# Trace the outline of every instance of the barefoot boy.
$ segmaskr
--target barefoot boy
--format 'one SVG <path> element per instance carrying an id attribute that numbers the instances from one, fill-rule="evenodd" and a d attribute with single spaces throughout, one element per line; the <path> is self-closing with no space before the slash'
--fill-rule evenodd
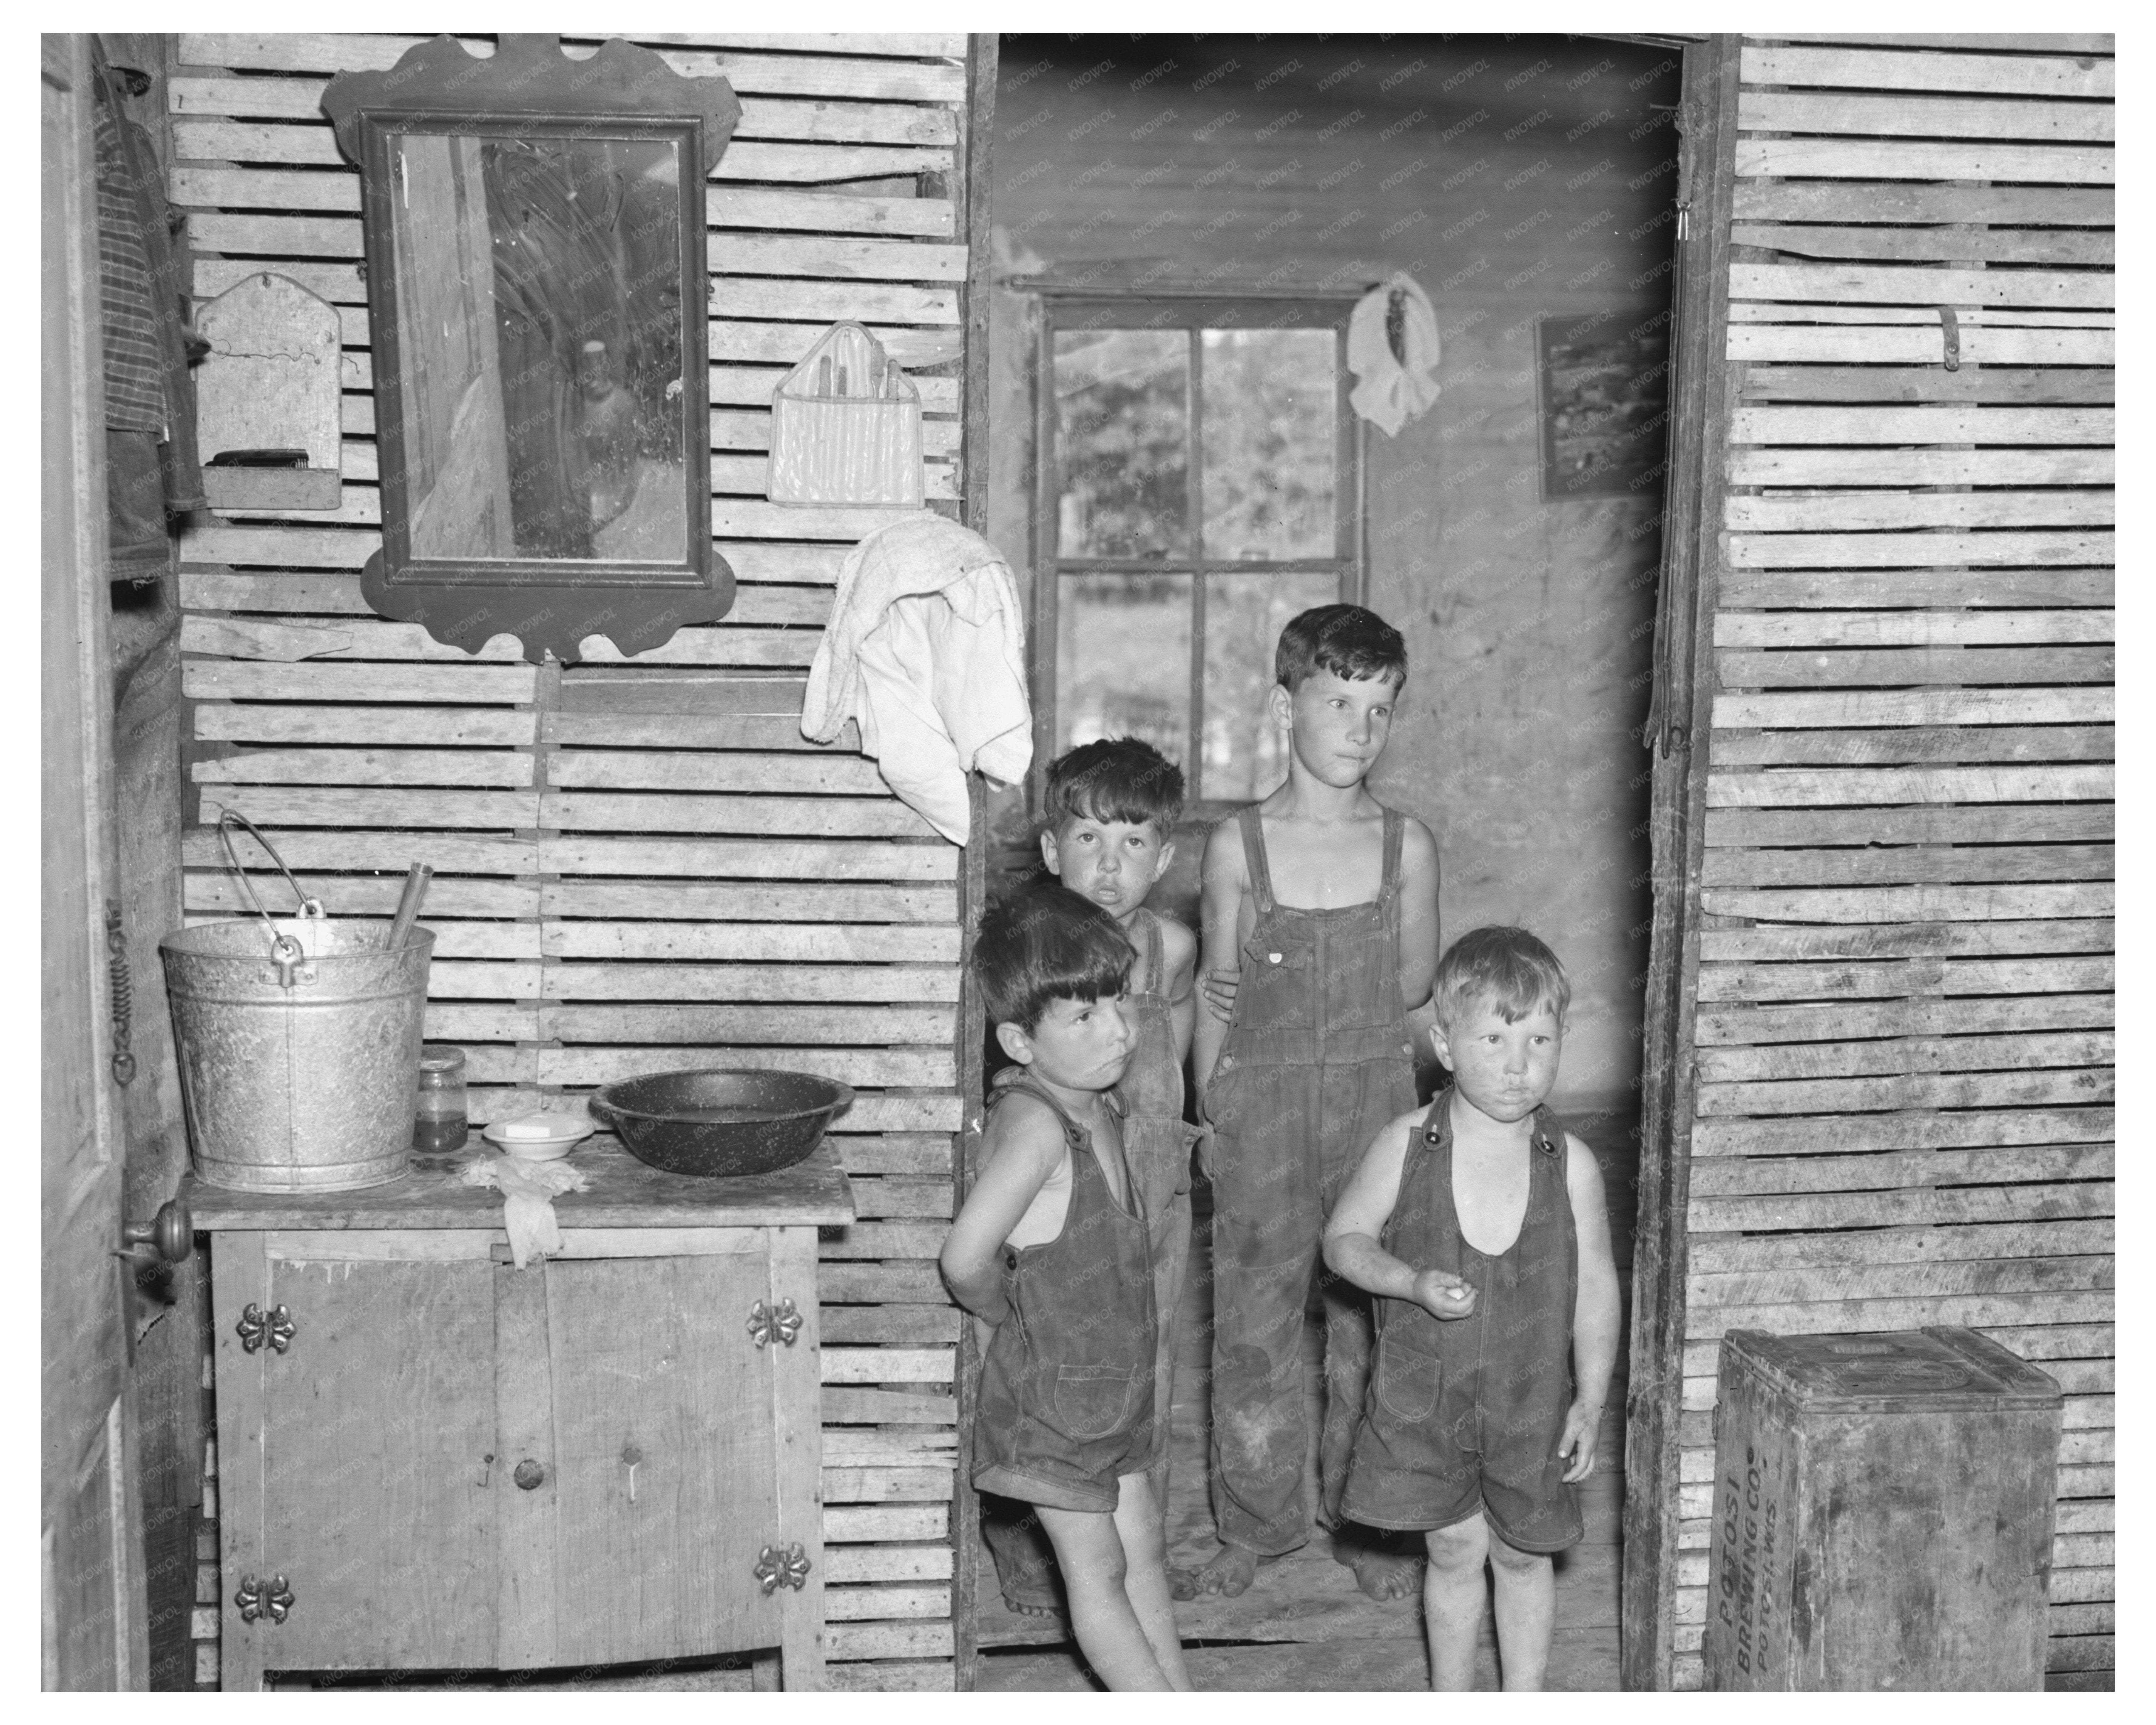
<path id="1" fill-rule="evenodd" d="M 1194 1065 L 1215 1139 L 1206 1161 L 1214 1194 L 1212 1487 L 1220 1549 L 1195 1580 L 1197 1587 L 1234 1596 L 1249 1586 L 1257 1561 L 1297 1548 L 1310 1537 L 1303 1487 L 1306 1436 L 1300 1339 L 1325 1216 L 1373 1134 L 1415 1102 L 1411 1036 L 1404 1015 L 1426 1001 L 1437 955 L 1438 853 L 1426 827 L 1377 802 L 1364 783 L 1383 750 L 1408 667 L 1401 636 L 1362 607 L 1333 604 L 1297 615 L 1281 635 L 1270 711 L 1290 735 L 1288 780 L 1276 792 L 1214 829 L 1203 860 L 1203 970 L 1240 970 L 1230 1018 L 1199 1015 Z M 1370 1350 L 1369 1304 L 1357 1289 L 1326 1279 L 1326 1403 L 1319 1446 L 1320 1516 L 1337 1530 L 1348 1451 L 1363 1397 Z M 1342 1528 L 1333 1547 L 1372 1597 L 1398 1597 L 1413 1585 L 1415 1562 Z"/>
<path id="2" fill-rule="evenodd" d="M 1570 986 L 1553 953 L 1526 930 L 1486 926 L 1460 937 L 1439 964 L 1434 1045 L 1455 1080 L 1424 1114 L 1405 1114 L 1378 1134 L 1326 1226 L 1327 1263 L 1380 1300 L 1373 1388 L 1355 1436 L 1343 1507 L 1372 1526 L 1423 1531 L 1429 1554 L 1424 1603 L 1435 1689 L 1471 1688 L 1486 1557 L 1494 1574 L 1496 1623 L 1504 1689 L 1540 1690 L 1551 1643 L 1555 1601 L 1552 1554 L 1580 1540 L 1584 1529 L 1573 1486 L 1593 1471 L 1604 1395 L 1616 1353 L 1620 1302 L 1598 1165 L 1591 1151 L 1543 1105 L 1557 1077 Z"/>
<path id="3" fill-rule="evenodd" d="M 1014 1061 L 990 1104 L 980 1171 L 941 1253 L 942 1271 L 957 1300 L 994 1333 L 984 1343 L 971 1477 L 976 1487 L 1034 1505 L 1063 1574 L 1075 1638 L 1093 1669 L 1110 1689 L 1188 1689 L 1165 1572 L 1164 1526 L 1146 1474 L 1166 1433 L 1155 1426 L 1152 1392 L 1156 1337 L 1147 1222 L 1123 1152 L 1118 1106 L 1111 1094 L 1137 1044 L 1123 996 L 1134 953 L 1112 916 L 1056 883 L 1029 888 L 983 917 L 973 960 L 1000 1044 Z"/>
<path id="4" fill-rule="evenodd" d="M 1154 1374 L 1154 1416 L 1161 1440 L 1150 1477 L 1154 1500 L 1165 1514 L 1175 1349 L 1175 1323 L 1191 1246 L 1190 1152 L 1199 1132 L 1183 1121 L 1183 1068 L 1193 1033 L 1197 940 L 1187 928 L 1144 907 L 1146 896 L 1173 861 L 1173 830 L 1183 804 L 1183 775 L 1148 744 L 1127 737 L 1091 742 L 1068 751 L 1048 767 L 1041 851 L 1046 868 L 1066 886 L 1113 915 L 1137 955 L 1124 1009 L 1137 1044 L 1118 1088 L 1125 1153 L 1151 1232 L 1158 1338 Z M 1006 1601 L 1014 1610 L 1041 1614 L 1055 1608 L 1051 1560 L 1036 1516 L 1014 1517 L 993 1499 L 983 1506 L 983 1526 Z"/>

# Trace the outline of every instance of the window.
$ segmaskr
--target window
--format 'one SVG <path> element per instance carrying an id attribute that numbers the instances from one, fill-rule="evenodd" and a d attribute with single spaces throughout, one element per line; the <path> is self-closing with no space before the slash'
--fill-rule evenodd
<path id="1" fill-rule="evenodd" d="M 1274 788 L 1286 772 L 1279 740 L 1264 717 L 1276 637 L 1287 618 L 1314 605 L 1360 598 L 1362 549 L 1354 424 L 1347 402 L 1346 325 L 1354 299 L 1092 299 L 1045 294 L 1043 304 L 1035 529 L 1037 760 L 1106 735 L 1137 734 L 1183 766 L 1194 803 L 1245 802 Z"/>

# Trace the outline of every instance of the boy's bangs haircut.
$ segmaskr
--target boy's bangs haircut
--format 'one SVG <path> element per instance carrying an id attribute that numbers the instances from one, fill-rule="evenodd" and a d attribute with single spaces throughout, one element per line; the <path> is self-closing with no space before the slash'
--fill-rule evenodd
<path id="1" fill-rule="evenodd" d="M 1458 938 L 1440 958 L 1434 980 L 1434 1003 L 1440 1024 L 1449 1028 L 1461 1022 L 1471 1011 L 1487 1004 L 1509 1023 L 1517 1022 L 1547 1006 L 1561 1023 L 1568 1011 L 1572 991 L 1563 965 L 1548 945 L 1523 928 L 1491 925 L 1473 929 Z"/>
<path id="2" fill-rule="evenodd" d="M 983 914 L 971 955 L 991 1024 L 1014 1023 L 1030 1035 L 1050 1002 L 1063 998 L 1089 1001 L 1123 993 L 1137 954 L 1118 924 L 1107 911 L 1051 878 L 1028 885 Z"/>
<path id="3" fill-rule="evenodd" d="M 1374 612 L 1358 605 L 1341 603 L 1316 607 L 1300 613 L 1283 627 L 1276 650 L 1276 681 L 1292 692 L 1316 672 L 1324 669 L 1348 680 L 1382 678 L 1404 684 L 1408 673 L 1408 658 L 1404 636 Z"/>
<path id="4" fill-rule="evenodd" d="M 1074 819 L 1086 818 L 1101 822 L 1154 823 L 1165 839 L 1182 814 L 1185 792 L 1183 774 L 1151 745 L 1134 736 L 1101 740 L 1074 748 L 1052 763 L 1048 770 L 1043 817 L 1048 831 L 1059 833 Z"/>

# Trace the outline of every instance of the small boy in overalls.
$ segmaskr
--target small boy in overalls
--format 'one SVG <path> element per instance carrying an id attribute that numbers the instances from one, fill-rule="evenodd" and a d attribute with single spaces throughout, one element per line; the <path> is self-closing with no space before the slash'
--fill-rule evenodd
<path id="1" fill-rule="evenodd" d="M 1155 1318 L 1149 1227 L 1138 1183 L 1125 1156 L 1116 1087 L 1137 1046 L 1124 993 L 1135 953 L 1112 915 L 1059 883 L 1040 882 L 983 916 L 972 960 L 999 1044 L 1012 1060 L 989 1103 L 979 1172 L 940 1255 L 945 1282 L 984 1335 L 970 1477 L 975 1487 L 1033 1505 L 1054 1548 L 1080 1650 L 1109 1689 L 1188 1689 L 1166 1574 L 1164 1522 L 1147 1475 L 1167 1436 L 1154 1418 Z"/>
<path id="2" fill-rule="evenodd" d="M 1371 1526 L 1422 1532 L 1429 1552 L 1424 1605 L 1435 1689 L 1471 1689 L 1486 1559 L 1493 1574 L 1496 1635 L 1505 1690 L 1541 1689 L 1556 1612 L 1553 1554 L 1579 1541 L 1584 1530 L 1573 1485 L 1590 1474 L 1619 1334 L 1620 1298 L 1597 1161 L 1545 1104 L 1558 1074 L 1570 986 L 1562 965 L 1546 944 L 1522 929 L 1487 927 L 1460 937 L 1436 972 L 1435 1047 L 1454 1079 L 1426 1112 L 1405 1113 L 1378 1134 L 1327 1222 L 1326 1262 L 1342 1277 L 1377 1297 L 1378 1345 L 1370 1394 L 1354 1438 L 1343 1508 Z"/>
<path id="3" fill-rule="evenodd" d="M 1211 1480 L 1219 1549 L 1188 1585 L 1233 1596 L 1248 1588 L 1258 1561 L 1300 1548 L 1311 1533 L 1304 1491 L 1306 1431 L 1300 1342 L 1326 1214 L 1374 1132 L 1415 1103 L 1413 1040 L 1404 1015 L 1426 1001 L 1437 955 L 1438 851 L 1425 825 L 1378 803 L 1364 782 L 1383 751 L 1408 667 L 1399 633 L 1363 607 L 1334 604 L 1300 613 L 1281 631 L 1269 709 L 1289 741 L 1286 783 L 1212 832 L 1203 860 L 1202 965 L 1210 999 L 1216 972 L 1239 970 L 1229 1017 L 1199 1015 L 1193 1063 L 1214 1138 L 1204 1161 L 1213 1187 L 1214 1310 Z M 1319 1515 L 1333 1533 L 1332 1551 L 1373 1598 L 1399 1598 L 1413 1588 L 1419 1556 L 1341 1524 L 1340 1497 L 1354 1421 L 1362 1405 L 1370 1350 L 1369 1304 L 1359 1290 L 1323 1276 L 1326 1398 L 1319 1441 Z"/>
<path id="4" fill-rule="evenodd" d="M 1154 1411 L 1162 1441 L 1151 1477 L 1154 1498 L 1165 1514 L 1178 1314 L 1191 1242 L 1191 1148 L 1199 1132 L 1184 1121 L 1183 1066 L 1194 1031 L 1197 941 L 1188 929 L 1146 908 L 1144 900 L 1174 859 L 1173 836 L 1184 800 L 1183 773 L 1147 743 L 1127 736 L 1081 745 L 1050 763 L 1046 776 L 1041 853 L 1048 872 L 1113 916 L 1138 954 L 1125 1008 L 1138 1042 L 1118 1088 L 1125 1153 L 1151 1227 L 1158 1334 Z M 1020 1612 L 1048 1613 L 1055 1606 L 1052 1556 L 1036 1516 L 991 1497 L 982 1505 L 982 1526 L 1007 1604 Z"/>

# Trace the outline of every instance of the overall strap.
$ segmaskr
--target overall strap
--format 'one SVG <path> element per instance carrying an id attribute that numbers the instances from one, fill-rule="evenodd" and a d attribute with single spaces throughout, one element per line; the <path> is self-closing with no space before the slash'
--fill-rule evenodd
<path id="1" fill-rule="evenodd" d="M 1258 914 L 1261 916 L 1270 914 L 1276 906 L 1262 832 L 1262 822 L 1258 806 L 1252 804 L 1238 811 L 1237 818 L 1243 841 L 1247 873 L 1257 903 Z"/>
<path id="2" fill-rule="evenodd" d="M 991 1100 L 1000 1100 L 1004 1095 L 1021 1091 L 1050 1107 L 1061 1124 L 1068 1144 L 1075 1149 L 1091 1142 L 1086 1129 L 1073 1120 L 1056 1098 L 1022 1065 L 1004 1068 L 992 1082 L 998 1094 Z"/>
<path id="3" fill-rule="evenodd" d="M 1397 896 L 1405 818 L 1398 810 L 1387 806 L 1383 810 L 1382 848 L 1380 897 Z"/>
<path id="4" fill-rule="evenodd" d="M 1137 914 L 1144 923 L 1145 941 L 1141 957 L 1143 970 L 1143 985 L 1138 991 L 1151 994 L 1166 993 L 1167 980 L 1164 972 L 1164 955 L 1159 919 L 1156 914 L 1142 908 Z"/>

